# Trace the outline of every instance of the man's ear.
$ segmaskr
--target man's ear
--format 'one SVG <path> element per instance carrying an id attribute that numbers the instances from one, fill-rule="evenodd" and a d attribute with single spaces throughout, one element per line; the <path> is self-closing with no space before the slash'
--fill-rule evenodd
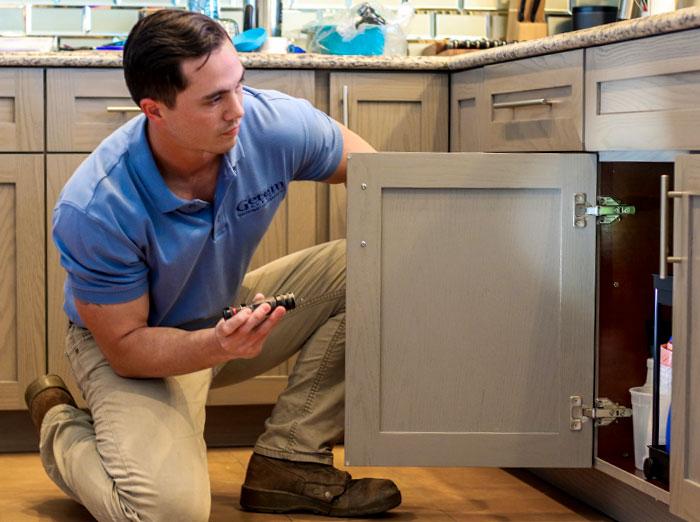
<path id="1" fill-rule="evenodd" d="M 148 119 L 152 121 L 160 120 L 162 117 L 161 104 L 155 100 L 148 98 L 144 98 L 140 101 L 139 105 L 141 109 Z"/>

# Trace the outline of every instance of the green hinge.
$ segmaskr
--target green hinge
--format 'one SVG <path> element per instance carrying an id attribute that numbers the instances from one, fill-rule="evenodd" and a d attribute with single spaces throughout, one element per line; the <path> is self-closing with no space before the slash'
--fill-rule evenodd
<path id="1" fill-rule="evenodd" d="M 607 225 L 618 222 L 622 217 L 635 214 L 636 210 L 635 206 L 623 204 L 615 198 L 608 196 L 599 196 L 597 199 L 597 206 L 589 206 L 586 194 L 578 193 L 574 197 L 574 226 L 578 228 L 582 228 L 586 226 L 586 216 L 595 216 L 597 224 Z"/>

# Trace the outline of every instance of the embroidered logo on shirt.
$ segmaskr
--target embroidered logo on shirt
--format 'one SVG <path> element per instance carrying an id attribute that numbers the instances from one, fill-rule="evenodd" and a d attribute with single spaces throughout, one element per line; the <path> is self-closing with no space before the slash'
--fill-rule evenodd
<path id="1" fill-rule="evenodd" d="M 238 217 L 260 210 L 270 202 L 285 192 L 285 181 L 280 181 L 265 189 L 264 191 L 251 197 L 245 198 L 238 202 L 236 207 Z"/>

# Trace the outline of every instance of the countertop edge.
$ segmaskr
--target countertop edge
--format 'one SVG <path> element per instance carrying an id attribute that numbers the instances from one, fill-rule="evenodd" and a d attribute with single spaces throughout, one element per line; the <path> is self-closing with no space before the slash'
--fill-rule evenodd
<path id="1" fill-rule="evenodd" d="M 700 28 L 700 7 L 690 7 L 668 13 L 629 20 L 543 38 L 450 57 L 337 56 L 333 55 L 304 54 L 294 55 L 255 53 L 241 53 L 241 60 L 244 66 L 253 69 L 373 70 L 392 71 L 459 71 L 486 65 L 534 56 L 603 45 L 692 29 Z M 75 67 L 120 68 L 122 64 L 122 53 L 117 51 L 63 51 L 59 52 L 3 52 L 0 56 L 0 67 Z"/>

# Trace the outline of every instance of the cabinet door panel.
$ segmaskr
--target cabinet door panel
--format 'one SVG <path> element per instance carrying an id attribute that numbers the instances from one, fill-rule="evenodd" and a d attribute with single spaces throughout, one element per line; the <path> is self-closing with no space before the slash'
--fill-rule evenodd
<path id="1" fill-rule="evenodd" d="M 700 138 L 696 130 L 700 111 L 700 30 L 696 29 L 586 49 L 586 117 L 586 148 L 593 151 L 612 150 L 696 150 L 700 148 Z"/>
<path id="2" fill-rule="evenodd" d="M 41 211 L 44 199 L 43 157 L 39 155 L 0 155 L 0 340 L 0 409 L 25 409 L 23 393 L 30 381 L 45 372 L 44 283 L 44 230 Z"/>
<path id="3" fill-rule="evenodd" d="M 141 113 L 130 98 L 121 69 L 71 69 L 52 69 L 47 71 L 47 147 L 49 151 L 62 152 L 90 152 L 105 138 L 131 118 Z"/>
<path id="4" fill-rule="evenodd" d="M 676 201 L 674 216 L 674 255 L 683 258 L 674 268 L 674 296 L 673 319 L 674 354 L 673 369 L 671 456 L 670 485 L 672 512 L 690 521 L 700 521 L 700 403 L 698 399 L 700 392 L 700 316 L 697 311 L 700 301 L 700 257 L 695 249 L 700 243 L 700 158 L 693 156 L 683 156 L 676 161 L 675 190 L 684 193 L 683 197 Z"/>
<path id="5" fill-rule="evenodd" d="M 484 101 L 479 109 L 483 126 L 485 151 L 583 151 L 583 50 L 574 50 L 515 61 L 485 66 L 483 87 Z"/>
<path id="6" fill-rule="evenodd" d="M 39 69 L 15 69 L 9 68 L 0 70 L 0 151 L 42 151 L 44 147 L 43 132 L 44 121 L 43 110 L 43 71 Z"/>
<path id="7" fill-rule="evenodd" d="M 380 154 L 352 156 L 348 186 L 348 225 L 346 457 L 351 465 L 445 465 L 590 467 L 592 462 L 592 426 L 585 422 L 581 431 L 570 430 L 570 396 L 579 395 L 587 405 L 592 400 L 594 363 L 595 226 L 573 227 L 574 193 L 595 194 L 596 162 L 592 155 Z"/>
<path id="8" fill-rule="evenodd" d="M 86 154 L 48 154 L 47 159 L 47 210 L 46 215 L 47 245 L 47 290 L 48 372 L 61 375 L 81 407 L 86 407 L 79 389 L 73 378 L 69 362 L 65 354 L 65 341 L 68 325 L 68 319 L 63 309 L 64 295 L 65 272 L 60 263 L 59 254 L 51 237 L 53 210 L 63 187 L 76 169 L 87 156 Z"/>
<path id="9" fill-rule="evenodd" d="M 446 152 L 448 148 L 448 80 L 446 75 L 423 73 L 330 73 L 330 115 L 358 134 L 378 150 L 397 152 Z M 331 240 L 345 237 L 345 223 L 346 192 L 342 185 L 331 186 L 329 208 L 329 234 Z"/>

